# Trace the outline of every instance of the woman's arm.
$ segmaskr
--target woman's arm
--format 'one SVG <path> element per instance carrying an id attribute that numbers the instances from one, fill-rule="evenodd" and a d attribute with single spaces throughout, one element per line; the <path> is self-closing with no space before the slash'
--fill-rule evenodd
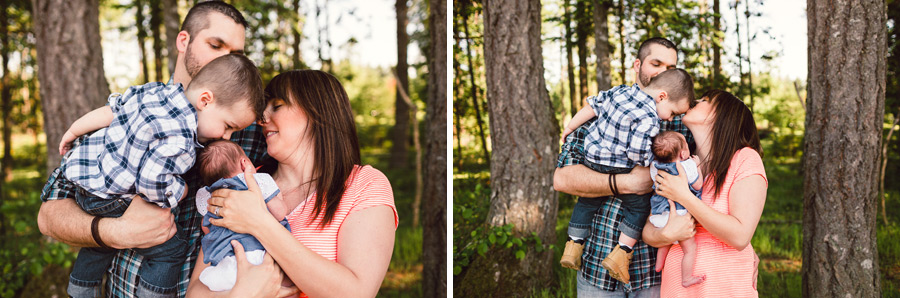
<path id="1" fill-rule="evenodd" d="M 729 194 L 729 209 L 731 214 L 723 214 L 711 208 L 701 201 L 696 199 L 687 187 L 686 175 L 671 175 L 661 171 L 657 180 L 659 184 L 657 188 L 657 193 L 673 200 L 683 205 L 703 226 L 707 230 L 717 238 L 737 249 L 742 250 L 748 246 L 761 216 L 765 202 L 767 187 L 765 179 L 757 174 L 739 180 L 733 185 Z M 679 173 L 684 173 L 683 167 L 678 163 Z"/>
<path id="2" fill-rule="evenodd" d="M 305 246 L 297 240 L 272 217 L 266 209 L 258 186 L 250 175 L 245 175 L 249 191 L 237 191 L 225 189 L 217 190 L 210 200 L 210 212 L 217 206 L 221 206 L 219 213 L 222 218 L 210 220 L 212 224 L 228 228 L 239 233 L 250 233 L 259 240 L 298 288 L 311 297 L 374 297 L 382 282 L 391 258 L 395 234 L 393 210 L 387 206 L 375 206 L 352 213 L 345 218 L 338 233 L 338 258 L 336 262 L 326 259 Z"/>
<path id="3" fill-rule="evenodd" d="M 299 291 L 296 287 L 279 287 L 283 276 L 277 264 L 275 264 L 271 256 L 267 254 L 264 257 L 263 262 L 259 265 L 253 265 L 248 262 L 242 245 L 234 239 L 231 243 L 235 252 L 235 257 L 238 265 L 236 279 L 238 282 L 232 290 L 216 292 L 210 291 L 208 287 L 199 281 L 199 277 L 203 270 L 211 266 L 203 262 L 204 256 L 202 249 L 198 257 L 188 286 L 187 293 L 187 297 L 283 297 L 296 295 Z"/>

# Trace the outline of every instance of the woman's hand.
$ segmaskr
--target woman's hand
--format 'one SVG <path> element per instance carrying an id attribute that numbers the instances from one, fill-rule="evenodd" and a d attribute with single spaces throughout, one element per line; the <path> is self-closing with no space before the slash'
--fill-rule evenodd
<path id="1" fill-rule="evenodd" d="M 267 253 L 264 257 L 263 262 L 259 265 L 254 265 L 247 261 L 243 246 L 237 240 L 232 240 L 231 243 L 233 247 L 237 264 L 237 269 L 236 284 L 232 289 L 229 296 L 234 297 L 283 297 L 290 293 L 286 291 L 282 292 L 281 282 L 284 275 L 280 268 L 274 262 L 273 258 Z M 297 290 L 292 293 L 296 294 Z M 296 290 L 296 286 L 292 289 Z"/>
<path id="2" fill-rule="evenodd" d="M 686 200 L 694 198 L 694 196 L 691 192 L 688 186 L 687 176 L 685 175 L 685 171 L 681 163 L 676 163 L 677 168 L 679 175 L 672 175 L 664 171 L 659 171 L 656 178 L 657 184 L 656 193 L 671 200 L 684 205 Z"/>
<path id="3" fill-rule="evenodd" d="M 211 218 L 210 223 L 214 225 L 226 228 L 238 233 L 253 234 L 252 232 L 258 231 L 264 227 L 261 224 L 274 219 L 267 209 L 260 189 L 253 176 L 255 170 L 248 160 L 245 159 L 240 162 L 244 170 L 244 176 L 248 189 L 247 191 L 239 191 L 228 189 L 220 189 L 213 192 L 209 201 L 208 211 L 223 218 L 220 219 Z"/>

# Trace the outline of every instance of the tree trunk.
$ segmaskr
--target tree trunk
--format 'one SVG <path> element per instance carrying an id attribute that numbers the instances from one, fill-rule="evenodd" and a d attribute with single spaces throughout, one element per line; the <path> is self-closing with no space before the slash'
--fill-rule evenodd
<path id="1" fill-rule="evenodd" d="M 489 226 L 513 225 L 514 237 L 523 237 L 535 233 L 545 244 L 554 243 L 557 211 L 557 195 L 552 189 L 552 176 L 558 151 L 559 130 L 545 85 L 540 33 L 541 29 L 540 1 L 489 0 L 484 2 L 485 63 L 490 113 L 492 143 L 494 147 L 491 164 L 491 206 L 486 221 Z M 553 252 L 549 250 L 538 252 L 531 246 L 520 260 L 515 257 L 512 249 L 494 247 L 485 257 L 476 256 L 461 282 L 460 296 L 478 296 L 519 297 L 531 294 L 532 289 L 548 287 L 553 281 Z"/>
<path id="2" fill-rule="evenodd" d="M 174 73 L 177 57 L 177 51 L 176 44 L 177 36 L 180 31 L 179 24 L 180 26 L 180 17 L 178 11 L 178 0 L 163 0 L 165 31 L 167 50 L 167 68 L 170 78 Z"/>
<path id="3" fill-rule="evenodd" d="M 597 63 L 596 79 L 598 86 L 598 90 L 607 90 L 611 88 L 610 46 L 609 43 L 608 17 L 610 5 L 609 0 L 593 0 L 594 11 L 593 18 L 594 26 L 595 48 L 595 52 Z"/>
<path id="4" fill-rule="evenodd" d="M 136 11 L 136 24 L 137 38 L 140 54 L 141 52 L 141 61 L 142 67 L 143 81 L 150 81 L 151 79 L 149 72 L 149 60 L 147 56 L 147 52 L 145 46 L 145 42 L 147 37 L 147 33 L 144 26 L 145 15 L 144 14 L 144 4 L 142 0 L 134 0 L 134 4 Z"/>
<path id="5" fill-rule="evenodd" d="M 426 113 L 426 134 L 424 172 L 425 179 L 424 192 L 423 256 L 423 297 L 447 297 L 446 255 L 447 245 L 446 241 L 447 167 L 447 106 L 446 102 L 447 44 L 447 21 L 446 0 L 431 0 L 429 18 L 430 50 Z"/>
<path id="6" fill-rule="evenodd" d="M 736 0 L 734 4 L 735 18 L 735 31 L 737 43 L 736 55 L 738 63 L 739 85 L 738 92 L 736 92 L 736 96 L 743 101 L 743 96 L 741 95 L 745 92 L 744 85 L 743 64 L 742 48 L 740 34 L 739 4 L 740 0 Z"/>
<path id="7" fill-rule="evenodd" d="M 879 191 L 881 204 L 882 216 L 884 224 L 888 226 L 888 221 L 886 213 L 885 204 L 885 186 L 884 182 L 888 157 L 887 151 L 892 138 L 892 136 L 897 126 L 900 121 L 900 108 L 898 111 L 894 113 L 894 120 L 892 123 L 888 133 L 883 142 L 882 153 L 882 159 L 880 172 L 879 179 L 880 190 Z"/>
<path id="8" fill-rule="evenodd" d="M 296 16 L 297 24 L 291 24 L 293 38 L 292 43 L 293 54 L 292 59 L 292 67 L 295 69 L 303 69 L 307 68 L 303 62 L 301 53 L 300 42 L 302 37 L 303 23 L 304 25 L 300 1 L 298 0 L 294 0 L 292 6 L 293 12 Z"/>
<path id="9" fill-rule="evenodd" d="M 754 94 L 752 74 L 752 57 L 750 49 L 752 44 L 751 33 L 751 29 L 749 21 L 750 17 L 749 4 L 749 0 L 745 2 L 745 17 L 747 29 L 746 30 L 747 43 L 747 47 L 748 83 L 749 103 L 749 108 L 752 112 L 754 109 Z"/>
<path id="10" fill-rule="evenodd" d="M 44 119 L 44 125 L 48 157 L 47 161 L 48 173 L 59 165 L 58 144 L 63 134 L 74 121 L 86 113 L 104 104 L 109 94 L 109 87 L 104 75 L 102 54 L 100 41 L 98 0 L 33 0 L 33 10 L 34 30 L 38 55 L 38 74 Z"/>
<path id="11" fill-rule="evenodd" d="M 154 58 L 155 81 L 159 82 L 163 81 L 163 60 L 162 49 L 164 46 L 161 35 L 162 17 L 162 12 L 160 0 L 150 0 L 149 3 L 151 7 L 150 29 L 151 31 L 153 44 Z"/>
<path id="12" fill-rule="evenodd" d="M 591 25 L 588 15 L 587 0 L 576 0 L 576 9 L 575 13 L 576 25 L 576 43 L 579 59 L 579 99 L 583 100 L 588 96 L 589 88 L 587 57 L 588 55 L 587 44 L 587 39 L 589 38 Z"/>
<path id="13" fill-rule="evenodd" d="M 878 188 L 878 165 L 883 127 L 886 80 L 886 51 L 885 2 L 880 0 L 851 1 L 843 2 L 809 0 L 807 5 L 809 57 L 816 57 L 817 63 L 809 63 L 804 170 L 803 258 L 802 267 L 804 297 L 881 297 L 878 257 L 876 243 L 876 215 Z"/>
<path id="14" fill-rule="evenodd" d="M 472 55 L 472 51 L 473 43 L 468 28 L 468 12 L 465 7 L 465 3 L 462 14 L 463 22 L 463 27 L 465 35 L 468 67 L 469 69 L 469 76 L 471 84 L 471 92 L 476 115 L 476 122 L 478 126 L 483 155 L 486 163 L 490 164 L 490 153 L 487 148 L 485 135 L 483 125 L 483 119 L 481 115 L 481 105 L 478 99 L 479 89 L 475 79 L 475 70 Z"/>
<path id="15" fill-rule="evenodd" d="M 626 84 L 626 71 L 628 68 L 625 61 L 626 54 L 625 43 L 624 21 L 622 20 L 625 18 L 624 9 L 624 0 L 619 0 L 618 7 L 618 28 L 620 39 L 620 63 L 622 67 L 621 70 L 621 76 L 622 84 Z"/>
<path id="16" fill-rule="evenodd" d="M 721 79 L 722 81 L 721 68 L 721 45 L 723 36 L 721 32 L 720 0 L 714 0 L 713 10 L 714 16 L 713 26 L 714 38 L 712 39 L 713 53 L 713 73 L 712 88 L 717 89 L 722 89 Z"/>
<path id="17" fill-rule="evenodd" d="M 1 211 L 7 197 L 2 193 L 12 168 L 11 139 L 11 128 L 12 122 L 10 118 L 11 110 L 11 94 L 12 90 L 11 81 L 11 77 L 9 74 L 9 51 L 10 53 L 8 9 L 0 9 L 0 61 L 0 67 L 2 67 L 2 78 L 0 78 L 0 84 L 2 84 L 0 91 L 0 99 L 2 99 L 2 134 L 3 148 L 2 164 L 0 164 L 0 209 Z M 6 236 L 7 226 L 5 212 L 0 211 L 0 235 Z"/>
<path id="18" fill-rule="evenodd" d="M 456 144 L 455 148 L 456 152 L 453 159 L 457 164 L 458 167 L 462 168 L 462 140 L 461 136 L 464 130 L 463 129 L 461 121 L 461 117 L 463 113 L 461 106 L 461 102 L 465 97 L 462 84 L 461 71 L 456 57 L 454 57 L 453 66 L 454 64 L 454 92 L 453 101 L 454 129 L 456 140 Z M 461 40 L 462 39 L 456 38 L 457 46 L 458 47 Z M 455 23 L 455 16 L 454 21 Z"/>
<path id="19" fill-rule="evenodd" d="M 409 41 L 409 37 L 406 29 L 408 21 L 407 18 L 407 0 L 397 0 L 395 5 L 397 16 L 397 47 L 398 59 L 396 72 L 398 77 L 395 105 L 395 124 L 392 130 L 392 144 L 390 166 L 396 168 L 405 168 L 407 163 L 410 123 L 410 110 L 401 97 L 401 92 L 408 93 L 408 76 L 407 49 Z"/>
<path id="20" fill-rule="evenodd" d="M 577 78 L 574 71 L 574 60 L 572 36 L 573 31 L 571 27 L 571 15 L 569 12 L 570 0 L 564 0 L 564 14 L 563 19 L 565 34 L 565 45 L 567 57 L 567 77 L 570 101 L 570 113 L 573 118 L 581 106 L 576 91 L 576 82 Z"/>

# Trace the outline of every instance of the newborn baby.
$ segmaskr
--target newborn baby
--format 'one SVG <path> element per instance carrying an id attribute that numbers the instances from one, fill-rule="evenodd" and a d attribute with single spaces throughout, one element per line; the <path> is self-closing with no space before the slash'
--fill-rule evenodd
<path id="1" fill-rule="evenodd" d="M 210 143 L 199 152 L 198 159 L 199 173 L 205 185 L 210 185 L 197 191 L 196 200 L 197 210 L 203 215 L 202 228 L 205 234 L 201 240 L 204 262 L 212 265 L 201 272 L 199 280 L 213 291 L 228 291 L 235 285 L 237 270 L 237 264 L 230 240 L 237 240 L 242 244 L 246 252 L 247 259 L 251 264 L 258 265 L 262 263 L 265 251 L 261 243 L 255 238 L 248 234 L 239 234 L 225 228 L 210 224 L 210 218 L 222 218 L 208 211 L 208 201 L 213 191 L 223 188 L 238 190 L 248 190 L 241 165 L 241 160 L 248 159 L 239 145 L 228 140 L 217 140 Z M 254 177 L 261 190 L 269 211 L 286 229 L 290 230 L 290 226 L 285 218 L 288 212 L 285 206 L 279 189 L 270 175 L 262 173 L 256 173 L 254 168 Z"/>

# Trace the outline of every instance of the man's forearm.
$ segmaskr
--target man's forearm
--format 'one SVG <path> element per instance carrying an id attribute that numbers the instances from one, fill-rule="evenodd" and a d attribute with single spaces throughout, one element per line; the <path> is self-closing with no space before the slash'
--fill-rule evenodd
<path id="1" fill-rule="evenodd" d="M 613 195 L 609 185 L 610 180 L 609 174 L 606 174 L 594 171 L 583 165 L 571 165 L 556 169 L 554 175 L 554 190 L 582 197 L 599 197 Z M 617 174 L 614 181 L 620 194 L 644 194 L 652 191 L 652 181 L 649 176 L 649 169 L 645 167 L 635 167 L 630 174 Z"/>
<path id="2" fill-rule="evenodd" d="M 45 202 L 41 205 L 38 216 L 38 225 L 41 232 L 45 235 L 72 246 L 85 247 L 99 247 L 94 241 L 91 234 L 91 222 L 93 217 L 85 212 L 77 205 L 73 199 L 59 199 Z"/>

